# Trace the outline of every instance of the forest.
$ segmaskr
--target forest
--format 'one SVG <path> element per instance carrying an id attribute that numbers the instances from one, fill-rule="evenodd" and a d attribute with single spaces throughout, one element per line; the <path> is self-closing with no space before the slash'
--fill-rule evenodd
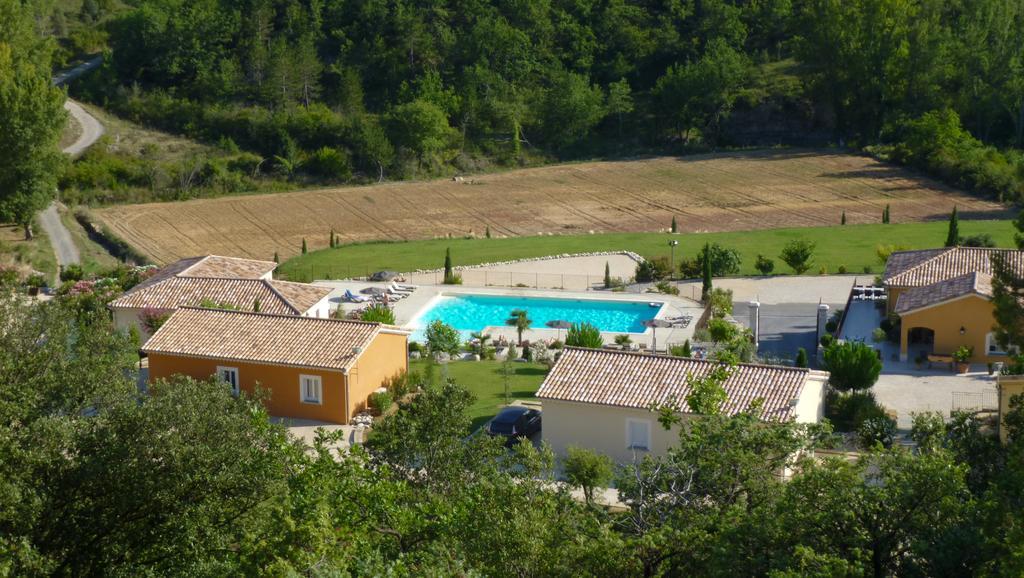
<path id="1" fill-rule="evenodd" d="M 333 183 L 418 178 L 564 160 L 786 144 L 842 146 L 920 168 L 959 187 L 1006 200 L 1017 200 L 1024 191 L 1024 4 L 1015 0 L 558 0 L 496 2 L 489 0 L 160 0 L 87 0 L 77 14 L 54 9 L 53 16 L 36 18 L 44 32 L 57 34 L 87 10 L 91 43 L 109 50 L 105 67 L 71 92 L 129 119 L 247 154 L 197 171 L 216 188 L 226 193 L 250 187 L 252 178 L 271 173 L 282 179 Z M 75 186 L 74 169 L 64 185 Z"/>

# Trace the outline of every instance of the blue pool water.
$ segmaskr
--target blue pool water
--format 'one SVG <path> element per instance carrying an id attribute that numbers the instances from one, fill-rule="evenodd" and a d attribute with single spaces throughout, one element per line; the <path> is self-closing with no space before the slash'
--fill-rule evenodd
<path id="1" fill-rule="evenodd" d="M 412 338 L 422 340 L 422 330 L 435 320 L 440 320 L 465 333 L 479 331 L 488 326 L 504 326 L 513 309 L 525 309 L 533 321 L 532 328 L 545 329 L 547 321 L 564 320 L 572 323 L 589 322 L 605 332 L 628 333 L 641 333 L 645 331 L 644 321 L 654 318 L 660 309 L 660 303 L 653 307 L 647 302 L 591 300 L 473 295 L 444 295 L 435 300 L 430 308 L 419 314 L 412 324 L 417 331 Z"/>

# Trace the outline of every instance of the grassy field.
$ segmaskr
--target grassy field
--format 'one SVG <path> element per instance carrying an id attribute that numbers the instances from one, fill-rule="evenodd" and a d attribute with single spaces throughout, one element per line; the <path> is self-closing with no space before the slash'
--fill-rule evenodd
<path id="1" fill-rule="evenodd" d="M 809 239 L 817 244 L 811 273 L 818 273 L 822 265 L 832 274 L 843 264 L 850 273 L 861 273 L 867 266 L 880 273 L 881 268 L 876 255 L 876 247 L 881 244 L 901 245 L 907 248 L 928 248 L 942 246 L 947 233 L 947 222 L 930 222 L 883 225 L 855 225 L 809 228 L 795 228 L 736 232 L 681 234 L 653 233 L 526 237 L 503 239 L 461 239 L 359 244 L 318 251 L 294 258 L 281 265 L 278 275 L 289 279 L 303 281 L 364 275 L 368 272 L 388 269 L 405 272 L 420 269 L 432 269 L 442 267 L 446 248 L 451 248 L 454 264 L 458 266 L 567 253 L 632 250 L 646 257 L 669 256 L 668 241 L 674 239 L 680 242 L 675 252 L 677 260 L 693 258 L 706 241 L 738 250 L 742 256 L 742 275 L 753 275 L 756 256 L 763 253 L 776 261 L 775 273 L 791 273 L 778 257 L 784 244 L 795 237 Z M 1013 227 L 1011 221 L 960 221 L 961 235 L 990 233 L 999 246 L 1013 246 Z M 564 271 L 570 273 L 601 275 L 602 271 Z"/>
<path id="2" fill-rule="evenodd" d="M 71 211 L 64 210 L 60 212 L 62 221 L 69 232 L 74 243 L 78 247 L 82 266 L 86 273 L 93 274 L 107 270 L 117 265 L 119 261 L 109 253 L 101 246 L 91 240 L 84 229 L 74 217 Z"/>
<path id="3" fill-rule="evenodd" d="M 470 411 L 473 422 L 471 429 L 475 430 L 492 418 L 505 403 L 504 392 L 504 378 L 502 374 L 502 361 L 460 361 L 446 364 L 448 374 L 456 383 L 470 391 L 477 398 Z M 547 372 L 547 367 L 541 364 L 513 363 L 514 375 L 509 376 L 511 401 L 533 398 Z M 412 360 L 409 370 L 423 372 L 429 362 L 423 360 Z M 440 377 L 442 368 L 438 365 L 435 375 Z"/>
<path id="4" fill-rule="evenodd" d="M 119 236 L 160 264 L 187 256 L 210 253 L 268 259 L 277 251 L 283 259 L 298 254 L 304 238 L 311 250 L 327 247 L 332 228 L 345 243 L 379 240 L 412 240 L 473 237 L 517 237 L 665 231 L 675 216 L 682 232 L 739 231 L 838 224 L 844 211 L 850 224 L 878 223 L 884 207 L 890 205 L 893 223 L 926 222 L 942 218 L 957 204 L 964 219 L 1009 218 L 1004 206 L 957 191 L 907 170 L 866 157 L 831 150 L 775 149 L 702 155 L 575 163 L 450 179 L 204 199 L 181 202 L 115 206 L 95 211 L 95 216 Z"/>

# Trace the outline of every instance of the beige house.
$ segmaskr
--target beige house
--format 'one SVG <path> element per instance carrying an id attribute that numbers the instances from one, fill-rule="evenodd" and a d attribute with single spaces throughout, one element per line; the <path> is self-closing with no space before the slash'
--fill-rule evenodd
<path id="1" fill-rule="evenodd" d="M 900 358 L 903 362 L 922 353 L 949 356 L 962 345 L 973 349 L 972 362 L 1004 362 L 1008 356 L 995 342 L 993 328 L 995 323 L 992 302 L 992 256 L 1000 255 L 1019 274 L 1024 274 L 1024 250 L 953 247 L 940 249 L 894 252 L 887 262 L 882 284 L 887 288 L 889 311 L 897 313 L 901 320 Z"/>
<path id="2" fill-rule="evenodd" d="M 150 336 L 142 321 L 143 312 L 170 312 L 180 307 L 199 306 L 205 299 L 219 305 L 225 304 L 247 311 L 253 311 L 258 304 L 259 312 L 324 318 L 329 317 L 329 296 L 331 289 L 312 285 L 274 280 L 272 275 L 277 263 L 211 255 L 184 259 L 166 267 L 110 303 L 116 328 L 125 330 L 135 325 L 144 340 Z"/>
<path id="3" fill-rule="evenodd" d="M 543 403 L 543 438 L 558 455 L 564 455 L 571 445 L 588 448 L 609 456 L 618 463 L 628 463 L 643 455 L 662 456 L 678 439 L 678 429 L 667 431 L 657 422 L 657 415 L 650 410 L 651 405 L 675 404 L 685 406 L 685 399 L 690 392 L 688 383 L 690 376 L 703 376 L 717 365 L 711 361 L 608 350 L 566 348 L 546 378 L 537 394 Z M 828 373 L 799 368 L 746 364 L 739 364 L 724 385 L 729 400 L 724 410 L 729 416 L 745 411 L 755 399 L 763 403 L 763 419 L 771 421 L 795 420 L 806 423 L 817 423 L 823 416 Z"/>

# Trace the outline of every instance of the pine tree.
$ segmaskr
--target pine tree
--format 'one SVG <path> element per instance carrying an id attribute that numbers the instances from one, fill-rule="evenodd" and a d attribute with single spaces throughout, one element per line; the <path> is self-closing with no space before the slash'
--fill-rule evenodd
<path id="1" fill-rule="evenodd" d="M 307 243 L 304 237 L 302 240 L 301 250 L 301 254 L 305 255 L 306 253 L 307 255 Z"/>
<path id="2" fill-rule="evenodd" d="M 610 272 L 610 264 L 606 261 L 605 271 L 604 276 L 604 286 L 606 289 L 611 288 L 612 282 Z"/>
<path id="3" fill-rule="evenodd" d="M 704 251 L 703 268 L 702 300 L 706 301 L 713 288 L 712 279 L 712 271 L 710 243 L 706 243 Z"/>
<path id="4" fill-rule="evenodd" d="M 841 217 L 841 225 L 846 225 L 847 222 L 846 215 L 845 211 L 843 211 Z"/>
<path id="5" fill-rule="evenodd" d="M 671 232 L 673 233 L 677 233 L 678 231 L 677 220 L 675 216 L 672 217 L 671 226 Z"/>
<path id="6" fill-rule="evenodd" d="M 959 245 L 960 239 L 958 219 L 958 211 L 956 205 L 954 208 L 950 216 L 948 228 L 947 238 L 945 242 L 945 247 L 954 247 Z"/>

